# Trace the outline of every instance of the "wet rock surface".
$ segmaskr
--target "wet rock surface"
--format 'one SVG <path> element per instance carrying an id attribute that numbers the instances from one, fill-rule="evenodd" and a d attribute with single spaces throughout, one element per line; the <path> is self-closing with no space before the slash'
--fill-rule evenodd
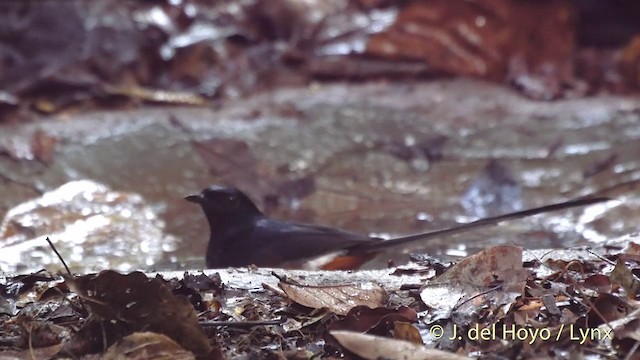
<path id="1" fill-rule="evenodd" d="M 0 236 L 3 240 L 1 248 L 0 271 L 36 272 L 44 267 L 53 270 L 63 270 L 63 265 L 45 240 L 50 239 L 72 272 L 94 271 L 109 268 L 127 271 L 133 267 L 152 266 L 157 262 L 161 261 L 165 253 L 174 250 L 176 239 L 172 236 L 163 233 L 164 223 L 139 195 L 135 194 L 112 191 L 105 186 L 89 180 L 69 182 L 35 199 L 23 203 L 11 209 L 0 226 Z"/>
<path id="2" fill-rule="evenodd" d="M 622 204 L 551 214 L 445 240 L 414 245 L 413 251 L 475 250 L 489 244 L 514 242 L 527 248 L 560 247 L 604 239 L 638 230 L 634 220 L 640 210 L 635 182 L 640 176 L 637 154 L 640 149 L 640 99 L 629 97 L 599 97 L 546 103 L 531 101 L 501 87 L 467 80 L 409 84 L 384 83 L 360 85 L 337 84 L 283 89 L 225 105 L 221 108 L 152 108 L 130 111 L 106 111 L 57 116 L 26 125 L 2 125 L 0 132 L 0 215 L 4 215 L 11 207 L 72 180 L 91 179 L 117 190 L 140 194 L 166 222 L 166 232 L 180 238 L 174 256 L 175 263 L 158 262 L 155 268 L 201 267 L 208 231 L 199 210 L 181 198 L 216 182 L 243 188 L 268 213 L 279 218 L 330 225 L 364 233 L 387 234 L 407 234 L 474 219 L 460 204 L 460 199 L 491 160 L 497 159 L 510 170 L 521 191 L 523 208 L 537 206 L 602 190 L 604 194 L 624 200 Z M 384 266 L 386 257 L 406 261 L 407 255 L 386 253 L 374 266 Z M 124 256 L 122 262 L 136 262 Z M 142 260 L 138 267 L 149 268 Z"/>

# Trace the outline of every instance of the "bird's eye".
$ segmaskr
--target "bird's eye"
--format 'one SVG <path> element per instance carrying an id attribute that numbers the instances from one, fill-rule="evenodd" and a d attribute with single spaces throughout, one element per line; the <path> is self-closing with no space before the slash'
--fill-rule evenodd
<path id="1" fill-rule="evenodd" d="M 235 203 L 237 199 L 238 198 L 234 195 L 228 195 L 227 197 L 227 201 L 230 203 Z"/>

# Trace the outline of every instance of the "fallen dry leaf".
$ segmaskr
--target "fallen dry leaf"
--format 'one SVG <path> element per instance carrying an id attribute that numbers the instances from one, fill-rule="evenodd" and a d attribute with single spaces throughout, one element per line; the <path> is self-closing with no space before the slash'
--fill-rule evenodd
<path id="1" fill-rule="evenodd" d="M 618 258 L 616 265 L 610 275 L 611 282 L 623 287 L 629 297 L 633 298 L 640 290 L 640 280 L 635 276 L 631 270 L 625 263 L 621 258 Z"/>
<path id="2" fill-rule="evenodd" d="M 529 273 L 522 266 L 522 247 L 504 245 L 491 248 L 466 258 L 460 261 L 446 272 L 428 283 L 421 292 L 421 300 L 430 307 L 438 310 L 440 318 L 447 318 L 454 309 L 463 312 L 474 312 L 483 303 L 490 301 L 496 306 L 510 303 L 523 293 L 525 284 Z"/>
<path id="3" fill-rule="evenodd" d="M 630 304 L 626 303 L 624 299 L 613 294 L 599 294 L 597 298 L 593 299 L 590 309 L 586 315 L 587 323 L 587 327 L 593 327 L 600 326 L 601 324 L 625 318 L 629 314 L 632 307 Z"/>
<path id="4" fill-rule="evenodd" d="M 319 286 L 314 286 L 293 284 L 289 282 L 280 281 L 279 286 L 291 300 L 301 305 L 315 309 L 326 308 L 330 311 L 340 315 L 346 315 L 354 306 L 362 305 L 374 308 L 384 306 L 388 298 L 387 292 L 381 286 L 371 283 L 341 285 Z"/>
<path id="5" fill-rule="evenodd" d="M 395 339 L 407 341 L 416 344 L 422 345 L 423 341 L 421 335 L 419 331 L 415 326 L 408 322 L 396 321 L 394 324 L 393 335 Z"/>
<path id="6" fill-rule="evenodd" d="M 378 335 L 386 335 L 394 328 L 393 325 L 396 322 L 417 322 L 417 315 L 416 311 L 410 308 L 403 306 L 397 309 L 392 309 L 381 307 L 372 309 L 366 306 L 356 306 L 350 310 L 344 319 L 335 322 L 329 325 L 329 330 L 345 330 L 363 332 L 369 332 L 375 330 L 371 333 Z"/>
<path id="7" fill-rule="evenodd" d="M 508 284 L 515 283 L 519 284 L 525 279 L 528 272 L 522 267 L 522 248 L 517 246 L 505 245 L 490 248 L 476 254 L 468 257 L 460 261 L 450 269 L 431 282 L 440 283 L 461 282 L 483 286 L 490 286 L 498 281 L 504 282 Z"/>
<path id="8" fill-rule="evenodd" d="M 422 360 L 426 359 L 441 360 L 448 360 L 469 359 L 468 357 L 435 349 L 429 349 L 423 346 L 414 344 L 406 341 L 347 331 L 331 331 L 330 334 L 336 338 L 340 344 L 348 350 L 365 359 L 413 360 Z"/>
<path id="9" fill-rule="evenodd" d="M 383 31 L 373 34 L 365 51 L 372 56 L 394 60 L 413 60 L 424 61 L 434 72 L 438 71 L 451 74 L 461 74 L 493 79 L 508 79 L 516 84 L 529 95 L 539 98 L 551 98 L 559 94 L 561 85 L 572 77 L 571 59 L 575 44 L 572 7 L 566 2 L 560 1 L 552 2 L 494 1 L 478 3 L 466 1 L 414 1 L 401 8 L 393 25 Z"/>
<path id="10" fill-rule="evenodd" d="M 615 337 L 619 339 L 629 338 L 636 341 L 640 341 L 640 309 L 638 309 L 629 314 L 623 318 L 615 320 L 605 323 L 601 324 L 599 327 L 603 333 L 613 330 Z"/>
<path id="11" fill-rule="evenodd" d="M 79 295 L 90 308 L 95 315 L 104 320 L 124 322 L 135 331 L 152 331 L 167 335 L 183 347 L 200 356 L 211 352 L 211 346 L 199 323 L 195 310 L 186 297 L 182 296 L 174 296 L 161 280 L 156 278 L 151 279 L 141 272 L 135 272 L 125 275 L 109 270 L 105 270 L 96 275 L 89 275 L 78 277 L 64 276 L 66 282 L 71 290 Z"/>
<path id="12" fill-rule="evenodd" d="M 195 360 L 194 354 L 184 349 L 168 337 L 164 335 L 151 332 L 144 332 L 140 333 L 135 333 L 125 337 L 108 348 L 101 360 L 143 360 L 147 359 L 168 360 Z"/>
<path id="13" fill-rule="evenodd" d="M 640 245 L 634 242 L 629 242 L 626 249 L 625 250 L 624 254 L 627 255 L 640 255 Z"/>
<path id="14" fill-rule="evenodd" d="M 585 288 L 590 289 L 599 293 L 608 293 L 612 291 L 612 287 L 611 278 L 605 275 L 601 274 L 595 274 L 588 277 L 584 280 L 582 284 Z"/>

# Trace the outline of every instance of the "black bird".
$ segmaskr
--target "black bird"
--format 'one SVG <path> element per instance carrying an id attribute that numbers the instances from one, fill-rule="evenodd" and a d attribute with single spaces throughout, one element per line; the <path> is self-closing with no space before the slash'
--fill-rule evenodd
<path id="1" fill-rule="evenodd" d="M 206 254 L 206 263 L 209 268 L 253 266 L 300 268 L 308 260 L 340 251 L 343 256 L 324 266 L 325 269 L 348 269 L 357 268 L 375 256 L 380 250 L 412 242 L 459 233 L 509 220 L 516 219 L 546 212 L 593 204 L 611 200 L 603 197 L 585 197 L 564 202 L 487 218 L 449 228 L 397 238 L 385 240 L 323 226 L 300 224 L 271 219 L 264 215 L 244 193 L 233 187 L 212 186 L 203 190 L 200 194 L 188 196 L 184 199 L 198 204 L 202 207 L 210 227 L 211 232 Z"/>

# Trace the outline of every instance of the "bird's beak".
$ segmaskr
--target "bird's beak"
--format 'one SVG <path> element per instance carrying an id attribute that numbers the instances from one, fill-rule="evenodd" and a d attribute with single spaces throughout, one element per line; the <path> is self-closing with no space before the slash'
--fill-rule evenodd
<path id="1" fill-rule="evenodd" d="M 201 204 L 203 198 L 201 194 L 196 194 L 198 195 L 190 195 L 185 197 L 184 199 L 190 202 Z"/>

